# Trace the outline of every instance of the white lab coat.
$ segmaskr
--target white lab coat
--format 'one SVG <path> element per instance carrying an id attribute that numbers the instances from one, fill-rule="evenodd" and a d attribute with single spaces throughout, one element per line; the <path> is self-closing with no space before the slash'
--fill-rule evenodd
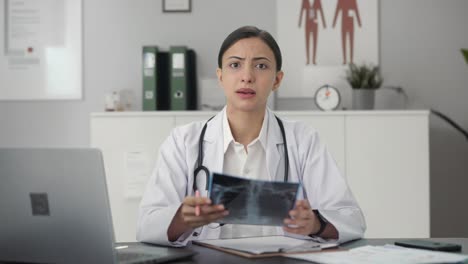
<path id="1" fill-rule="evenodd" d="M 175 242 L 168 241 L 167 230 L 176 212 L 187 195 L 193 195 L 193 175 L 197 160 L 200 133 L 206 121 L 201 121 L 175 128 L 161 146 L 157 163 L 153 173 L 150 178 L 140 206 L 137 230 L 137 240 L 143 242 L 174 246 L 185 246 L 189 240 L 219 238 L 221 228 L 202 227 L 193 232 L 189 232 L 183 235 Z M 366 228 L 364 217 L 344 178 L 341 174 L 334 160 L 324 145 L 320 144 L 317 131 L 300 122 L 290 121 L 282 119 L 284 125 L 288 147 L 289 161 L 289 181 L 302 183 L 303 189 L 299 198 L 307 197 L 312 209 L 318 209 L 323 216 L 337 228 L 339 236 L 338 242 L 344 242 L 362 237 Z M 208 124 L 204 140 L 204 155 L 203 164 L 212 172 L 222 172 L 224 156 L 223 145 L 223 130 L 222 126 L 224 109 L 213 118 Z M 266 158 L 267 168 L 270 178 L 280 181 L 284 180 L 284 144 L 278 123 L 271 111 L 267 108 L 268 126 L 268 138 L 266 150 Z M 206 178 L 197 176 L 197 185 L 203 196 L 207 194 L 204 190 Z"/>

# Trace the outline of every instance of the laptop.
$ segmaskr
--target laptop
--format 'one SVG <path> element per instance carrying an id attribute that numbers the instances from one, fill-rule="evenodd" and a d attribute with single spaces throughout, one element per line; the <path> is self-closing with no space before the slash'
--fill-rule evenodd
<path id="1" fill-rule="evenodd" d="M 0 261 L 48 263 L 158 263 L 191 257 L 195 252 L 185 249 L 152 246 L 140 243 L 115 243 L 102 155 L 98 149 L 53 149 L 41 148 L 29 149 L 0 148 Z"/>

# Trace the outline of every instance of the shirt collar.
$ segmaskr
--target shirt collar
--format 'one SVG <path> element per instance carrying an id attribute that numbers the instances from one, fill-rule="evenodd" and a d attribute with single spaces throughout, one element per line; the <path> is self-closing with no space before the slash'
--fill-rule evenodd
<path id="1" fill-rule="evenodd" d="M 223 116 L 223 138 L 224 136 L 223 144 L 224 142 L 223 149 L 224 153 L 225 153 L 229 146 L 234 141 L 227 117 L 227 111 L 224 111 Z M 268 113 L 268 109 L 266 109 L 263 121 L 261 130 L 258 137 L 249 144 L 249 145 L 253 144 L 258 140 L 261 144 L 264 149 L 266 149 L 268 136 L 267 138 L 268 130 L 268 121 L 269 123 L 268 117 L 269 117 Z"/>

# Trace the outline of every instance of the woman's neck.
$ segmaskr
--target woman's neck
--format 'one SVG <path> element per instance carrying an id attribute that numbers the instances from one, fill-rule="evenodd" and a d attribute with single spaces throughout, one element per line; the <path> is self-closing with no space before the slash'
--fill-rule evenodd
<path id="1" fill-rule="evenodd" d="M 266 109 L 264 107 L 263 111 L 251 112 L 245 112 L 229 109 L 231 108 L 227 107 L 226 111 L 228 122 L 230 126 L 231 132 L 233 136 L 235 141 L 240 143 L 244 145 L 245 147 L 259 136 L 261 130 Z"/>

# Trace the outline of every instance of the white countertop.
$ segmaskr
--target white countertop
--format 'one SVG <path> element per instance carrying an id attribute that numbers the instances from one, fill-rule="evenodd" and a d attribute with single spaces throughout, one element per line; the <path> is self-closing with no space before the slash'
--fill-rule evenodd
<path id="1" fill-rule="evenodd" d="M 350 110 L 344 111 L 311 111 L 273 111 L 280 115 L 295 115 L 300 116 L 304 115 L 311 116 L 371 116 L 382 115 L 380 116 L 390 115 L 394 116 L 397 115 L 408 116 L 412 116 L 419 115 L 428 116 L 430 112 L 429 110 L 388 110 L 354 111 Z M 128 111 L 126 112 L 95 112 L 91 113 L 91 117 L 112 117 L 153 116 L 198 116 L 215 115 L 219 111 Z"/>

